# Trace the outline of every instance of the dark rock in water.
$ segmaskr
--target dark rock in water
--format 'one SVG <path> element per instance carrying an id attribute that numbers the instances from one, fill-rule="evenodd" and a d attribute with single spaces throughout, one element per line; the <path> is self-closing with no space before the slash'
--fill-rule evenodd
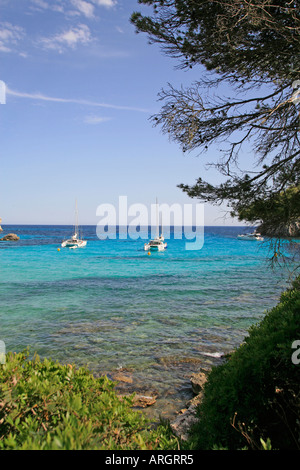
<path id="1" fill-rule="evenodd" d="M 157 363 L 163 366 L 168 367 L 176 366 L 177 367 L 183 366 L 188 364 L 195 365 L 199 364 L 203 364 L 203 358 L 195 357 L 180 357 L 176 356 L 172 355 L 174 356 L 158 357 L 156 359 Z"/>
<path id="2" fill-rule="evenodd" d="M 0 239 L 2 241 L 16 241 L 20 239 L 16 234 L 11 233 L 4 236 L 4 237 Z"/>
<path id="3" fill-rule="evenodd" d="M 118 390 L 116 390 L 117 393 L 120 398 L 127 397 L 129 396 L 132 400 L 133 408 L 146 408 L 155 404 L 158 396 L 158 394 L 152 392 L 152 391 L 141 393 L 136 393 L 134 390 L 133 393 L 128 394 L 118 393 Z"/>
<path id="4" fill-rule="evenodd" d="M 199 373 L 193 373 L 190 380 L 191 380 L 192 387 L 193 393 L 197 395 L 198 394 L 203 391 L 203 387 L 207 379 L 207 378 L 206 374 L 202 372 L 197 372 Z"/>
<path id="5" fill-rule="evenodd" d="M 144 408 L 150 406 L 154 405 L 156 401 L 157 397 L 157 395 L 151 396 L 146 395 L 142 395 L 136 394 L 133 398 L 133 403 L 134 407 Z"/>
<path id="6" fill-rule="evenodd" d="M 151 389 L 143 384 L 136 381 L 132 370 L 123 367 L 115 371 L 113 371 L 106 375 L 112 380 L 117 383 L 115 385 L 115 390 L 118 396 L 122 398 L 129 396 L 132 400 L 133 408 L 146 408 L 155 404 L 158 396 L 157 390 Z"/>

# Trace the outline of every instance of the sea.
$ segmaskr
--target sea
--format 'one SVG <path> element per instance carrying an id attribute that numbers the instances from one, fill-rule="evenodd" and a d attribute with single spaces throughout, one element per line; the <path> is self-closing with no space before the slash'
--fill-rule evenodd
<path id="1" fill-rule="evenodd" d="M 260 322 L 266 313 L 277 303 L 281 293 L 289 284 L 289 271 L 270 265 L 270 247 L 268 242 L 238 240 L 237 235 L 250 230 L 245 227 L 222 226 L 205 227 L 202 247 L 198 249 L 187 249 L 184 233 L 180 239 L 171 229 L 166 251 L 148 253 L 144 248 L 145 239 L 119 236 L 99 240 L 95 226 L 82 226 L 83 237 L 88 241 L 86 247 L 78 249 L 61 248 L 61 242 L 73 234 L 72 226 L 4 225 L 2 234 L 15 233 L 21 238 L 18 242 L 0 242 L 0 339 L 5 345 L 6 350 L 19 352 L 29 348 L 30 356 L 36 353 L 42 358 L 47 357 L 65 364 L 88 367 L 95 376 L 105 375 L 118 381 L 118 393 L 134 393 L 156 399 L 155 404 L 142 410 L 152 418 L 172 419 L 193 395 L 190 379 L 192 374 L 218 365 L 224 360 L 224 356 L 238 347 L 249 333 L 249 328 Z"/>

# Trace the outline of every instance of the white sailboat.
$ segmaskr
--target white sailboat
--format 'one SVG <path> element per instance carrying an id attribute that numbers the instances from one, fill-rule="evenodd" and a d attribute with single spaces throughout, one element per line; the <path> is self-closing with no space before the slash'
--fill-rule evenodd
<path id="1" fill-rule="evenodd" d="M 78 217 L 78 213 L 77 202 L 76 200 L 75 219 L 74 234 L 70 239 L 64 240 L 61 244 L 62 247 L 69 247 L 70 249 L 74 249 L 86 246 L 87 242 L 87 241 L 82 239 L 79 234 Z"/>
<path id="2" fill-rule="evenodd" d="M 261 235 L 260 233 L 254 232 L 252 233 L 247 233 L 238 235 L 237 238 L 241 240 L 252 241 L 263 241 L 264 239 Z"/>
<path id="3" fill-rule="evenodd" d="M 164 240 L 163 234 L 162 231 L 162 223 L 161 226 L 161 233 L 159 234 L 158 212 L 158 203 L 156 199 L 156 209 L 157 229 L 157 234 L 155 238 L 144 244 L 144 250 L 147 251 L 162 251 L 166 249 L 167 248 L 167 244 Z"/>

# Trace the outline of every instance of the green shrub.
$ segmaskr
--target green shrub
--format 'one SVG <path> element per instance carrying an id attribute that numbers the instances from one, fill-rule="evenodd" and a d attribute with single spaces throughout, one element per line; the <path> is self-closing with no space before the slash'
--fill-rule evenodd
<path id="1" fill-rule="evenodd" d="M 114 384 L 105 377 L 96 378 L 87 370 L 83 368 L 76 369 L 73 365 L 62 365 L 47 359 L 41 361 L 37 355 L 32 360 L 28 360 L 28 353 L 10 354 L 6 358 L 6 363 L 0 366 L 0 450 L 16 449 L 45 450 L 63 449 L 67 450 L 102 449 L 112 450 L 119 449 L 178 449 L 178 442 L 165 426 L 161 425 L 151 430 L 148 422 L 142 414 L 132 410 L 132 400 L 128 398 L 119 398 L 113 390 Z"/>
<path id="2" fill-rule="evenodd" d="M 199 421 L 191 433 L 194 447 L 199 449 L 224 448 L 230 449 L 249 448 L 266 448 L 266 443 L 274 449 L 300 449 L 300 398 L 299 394 L 300 374 L 300 366 L 292 362 L 292 343 L 296 340 L 300 340 L 300 282 L 299 277 L 293 284 L 292 288 L 283 293 L 277 306 L 268 312 L 260 324 L 253 326 L 244 342 L 228 359 L 223 365 L 213 368 L 204 389 L 204 399 L 198 411 Z"/>

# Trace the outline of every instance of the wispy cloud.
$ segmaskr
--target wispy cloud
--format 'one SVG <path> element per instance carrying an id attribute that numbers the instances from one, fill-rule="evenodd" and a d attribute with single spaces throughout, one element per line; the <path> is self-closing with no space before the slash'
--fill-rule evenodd
<path id="1" fill-rule="evenodd" d="M 44 37 L 39 40 L 39 44 L 46 49 L 54 50 L 62 53 L 68 48 L 74 48 L 81 44 L 85 45 L 91 42 L 92 38 L 90 30 L 88 26 L 84 24 L 77 25 L 79 26 L 71 28 L 51 37 Z"/>
<path id="2" fill-rule="evenodd" d="M 30 6 L 31 10 L 41 11 L 44 10 L 52 10 L 57 12 L 64 13 L 64 9 L 62 4 L 58 3 L 53 0 L 49 1 L 43 0 L 30 0 L 32 5 Z"/>
<path id="3" fill-rule="evenodd" d="M 90 18 L 94 18 L 95 14 L 94 13 L 95 8 L 93 4 L 84 0 L 71 0 L 72 5 L 77 9 L 78 13 L 79 14 L 83 14 L 85 17 Z"/>
<path id="4" fill-rule="evenodd" d="M 48 3 L 44 0 L 31 0 L 31 4 L 32 3 L 34 4 L 36 8 L 43 9 L 47 9 L 49 7 Z"/>
<path id="5" fill-rule="evenodd" d="M 23 38 L 25 34 L 24 29 L 18 26 L 12 24 L 8 22 L 2 22 L 0 25 L 0 51 L 5 52 L 10 52 L 14 51 L 15 47 Z"/>
<path id="6" fill-rule="evenodd" d="M 66 0 L 62 3 L 61 1 L 57 0 L 31 0 L 32 7 L 35 9 L 40 11 L 45 10 L 51 10 L 63 13 L 69 15 L 79 15 L 81 14 L 88 18 L 95 18 L 95 8 L 100 7 L 111 8 L 117 5 L 117 0 Z"/>
<path id="7" fill-rule="evenodd" d="M 110 121 L 113 118 L 109 117 L 104 117 L 93 115 L 88 115 L 90 116 L 85 116 L 84 121 L 87 124 L 95 125 L 100 124 L 104 122 Z"/>
<path id="8" fill-rule="evenodd" d="M 76 25 L 67 27 L 64 29 L 51 35 L 39 37 L 34 37 L 32 33 L 26 32 L 24 28 L 9 22 L 0 22 L 0 52 L 5 53 L 17 53 L 24 57 L 29 53 L 22 51 L 23 46 L 28 47 L 32 46 L 41 47 L 45 50 L 62 53 L 79 46 L 89 44 L 95 40 L 88 25 L 82 22 Z M 109 9 L 117 5 L 117 0 L 29 0 L 29 10 L 33 13 L 45 13 L 54 12 L 65 15 L 69 21 L 70 17 L 85 17 L 84 22 L 97 19 L 96 13 L 101 8 Z"/>
<path id="9" fill-rule="evenodd" d="M 64 98 L 54 97 L 48 96 L 39 92 L 31 93 L 22 92 L 10 89 L 8 86 L 6 89 L 6 95 L 10 95 L 19 98 L 20 98 L 49 102 L 64 103 L 76 104 L 88 106 L 98 107 L 119 110 L 135 111 L 144 113 L 148 113 L 149 110 L 137 107 L 129 106 L 118 105 L 88 100 L 75 98 Z"/>

